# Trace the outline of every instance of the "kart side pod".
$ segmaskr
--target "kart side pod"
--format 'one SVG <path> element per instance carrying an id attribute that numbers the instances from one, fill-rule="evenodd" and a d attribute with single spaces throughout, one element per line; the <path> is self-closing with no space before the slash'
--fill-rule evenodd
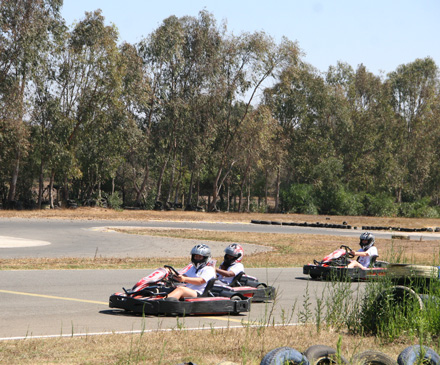
<path id="1" fill-rule="evenodd" d="M 187 315 L 200 314 L 231 314 L 236 315 L 242 312 L 249 312 L 250 308 L 250 300 L 239 297 L 208 297 L 186 298 L 182 301 L 167 300 L 162 298 L 151 298 L 142 297 L 134 298 L 118 294 L 115 294 L 109 297 L 109 307 L 114 308 L 120 308 L 135 313 L 149 315 Z"/>

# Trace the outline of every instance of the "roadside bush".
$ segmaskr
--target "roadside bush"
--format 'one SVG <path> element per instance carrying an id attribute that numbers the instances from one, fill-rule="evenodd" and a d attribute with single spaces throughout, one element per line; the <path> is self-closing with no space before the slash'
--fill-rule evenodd
<path id="1" fill-rule="evenodd" d="M 363 201 L 364 211 L 364 215 L 369 216 L 382 216 L 393 217 L 397 216 L 398 212 L 398 205 L 394 201 L 393 197 L 385 193 L 380 193 L 375 195 L 365 194 Z"/>
<path id="2" fill-rule="evenodd" d="M 107 201 L 109 205 L 109 207 L 116 210 L 120 210 L 123 204 L 123 201 L 120 193 L 118 192 L 114 192 L 114 193 L 110 195 L 107 197 Z"/>
<path id="3" fill-rule="evenodd" d="M 434 207 L 430 206 L 430 198 L 424 198 L 414 202 L 410 202 L 402 203 L 399 208 L 399 216 L 411 218 L 438 218 L 439 214 L 438 210 Z"/>
<path id="4" fill-rule="evenodd" d="M 343 215 L 361 215 L 363 211 L 363 206 L 361 200 L 363 196 L 346 190 L 344 187 L 339 185 L 335 187 L 327 187 L 320 189 L 316 192 L 316 196 L 318 196 L 318 205 L 320 214 Z"/>
<path id="5" fill-rule="evenodd" d="M 302 184 L 292 184 L 287 191 L 283 189 L 280 194 L 282 206 L 283 210 L 293 213 L 308 214 L 317 214 L 318 210 L 315 203 L 314 194 L 314 190 L 312 185 Z"/>

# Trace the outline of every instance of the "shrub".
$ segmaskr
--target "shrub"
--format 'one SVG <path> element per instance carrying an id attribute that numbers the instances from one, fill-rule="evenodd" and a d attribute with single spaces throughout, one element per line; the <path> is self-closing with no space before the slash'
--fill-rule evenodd
<path id="1" fill-rule="evenodd" d="M 123 204 L 123 201 L 120 193 L 119 192 L 115 192 L 107 197 L 107 201 L 109 205 L 109 207 L 116 210 L 120 210 Z"/>
<path id="2" fill-rule="evenodd" d="M 439 218 L 439 213 L 435 207 L 430 207 L 430 198 L 424 198 L 414 202 L 406 202 L 401 204 L 399 208 L 399 216 L 411 218 Z"/>
<path id="3" fill-rule="evenodd" d="M 302 184 L 292 184 L 287 191 L 283 189 L 280 194 L 281 200 L 281 206 L 284 211 L 288 211 L 293 213 L 310 214 L 317 214 L 317 209 L 314 200 L 314 190 L 312 185 Z"/>
<path id="4" fill-rule="evenodd" d="M 385 193 L 380 193 L 375 195 L 365 194 L 363 201 L 364 211 L 363 215 L 370 216 L 382 216 L 393 217 L 398 214 L 398 205 L 394 201 L 393 197 Z"/>

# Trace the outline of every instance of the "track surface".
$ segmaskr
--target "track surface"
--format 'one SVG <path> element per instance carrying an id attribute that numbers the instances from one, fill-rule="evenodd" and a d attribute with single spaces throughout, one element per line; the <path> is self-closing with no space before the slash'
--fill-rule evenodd
<path id="1" fill-rule="evenodd" d="M 183 325 L 187 328 L 207 328 L 223 326 L 240 326 L 244 323 L 261 323 L 269 319 L 277 323 L 296 323 L 305 301 L 310 299 L 312 312 L 317 298 L 321 298 L 327 283 L 310 281 L 302 273 L 302 268 L 286 268 L 282 269 L 249 269 L 245 271 L 278 289 L 278 299 L 273 303 L 253 303 L 251 312 L 238 316 L 219 316 L 215 317 L 191 316 L 182 318 L 166 317 L 143 317 L 130 315 L 109 308 L 107 303 L 109 295 L 126 287 L 130 287 L 140 278 L 147 275 L 152 270 L 84 270 L 0 271 L 0 339 L 45 336 L 70 336 L 74 335 L 178 328 Z M 336 230 L 294 227 L 265 226 L 246 224 L 232 224 L 177 222 L 126 222 L 0 219 L 0 249 L 0 258 L 38 257 L 93 257 L 97 255 L 118 257 L 137 256 L 151 256 L 164 257 L 187 256 L 190 249 L 198 241 L 121 234 L 106 230 L 105 227 L 128 226 L 190 228 L 237 231 L 308 233 L 359 236 L 359 231 Z M 224 243 L 212 242 L 213 257 L 223 255 Z M 254 245 L 245 248 L 247 252 L 265 249 Z M 352 283 L 352 287 L 361 289 L 365 284 Z M 387 233 L 374 233 L 379 237 L 387 237 Z M 430 235 L 426 238 L 439 239 L 438 235 Z M 45 243 L 40 245 L 31 245 L 36 241 Z M 420 235 L 415 235 L 413 239 L 420 239 Z"/>

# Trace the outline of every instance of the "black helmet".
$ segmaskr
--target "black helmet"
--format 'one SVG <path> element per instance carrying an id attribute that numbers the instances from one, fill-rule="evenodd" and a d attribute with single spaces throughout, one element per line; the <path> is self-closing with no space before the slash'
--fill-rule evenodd
<path id="1" fill-rule="evenodd" d="M 194 246 L 192 250 L 191 251 L 191 261 L 194 266 L 197 270 L 202 268 L 203 267 L 207 264 L 211 257 L 211 250 L 209 246 L 205 244 L 201 244 Z M 203 259 L 199 260 L 195 260 L 194 255 L 199 255 L 203 256 Z"/>
<path id="2" fill-rule="evenodd" d="M 375 240 L 373 234 L 372 234 L 368 232 L 365 232 L 360 235 L 360 245 L 365 251 L 367 250 L 375 244 Z"/>
<path id="3" fill-rule="evenodd" d="M 224 250 L 225 254 L 224 259 L 225 264 L 230 265 L 235 262 L 241 262 L 243 258 L 244 252 L 243 248 L 238 244 L 234 243 L 232 244 L 231 244 Z M 227 255 L 234 257 L 234 259 L 230 260 L 228 260 Z"/>

